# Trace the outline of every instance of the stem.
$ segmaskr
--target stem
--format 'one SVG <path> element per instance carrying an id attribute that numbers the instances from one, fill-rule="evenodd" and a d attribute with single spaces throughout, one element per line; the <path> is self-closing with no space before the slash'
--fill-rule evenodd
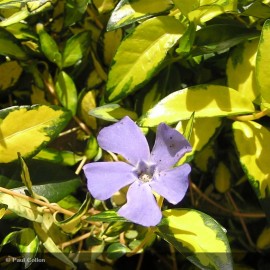
<path id="1" fill-rule="evenodd" d="M 125 255 L 128 257 L 129 257 L 138 253 L 152 238 L 154 231 L 155 228 L 154 227 L 150 227 L 148 230 L 148 231 L 145 237 L 141 243 L 130 252 Z"/>
<path id="2" fill-rule="evenodd" d="M 80 127 L 87 135 L 91 135 L 92 134 L 88 127 L 76 116 L 74 114 L 73 118 L 75 121 Z"/>
<path id="3" fill-rule="evenodd" d="M 15 197 L 21 198 L 38 205 L 44 206 L 55 211 L 57 211 L 66 215 L 71 216 L 75 214 L 74 212 L 64 209 L 56 205 L 53 205 L 49 203 L 47 203 L 43 201 L 30 197 L 23 194 L 12 191 L 8 189 L 6 189 L 2 187 L 0 187 L 0 192 L 2 192 L 12 196 Z"/>
<path id="4" fill-rule="evenodd" d="M 82 168 L 85 164 L 87 160 L 87 158 L 88 157 L 84 156 L 79 165 L 75 172 L 76 175 L 80 175 L 79 174 L 82 169 Z"/>
<path id="5" fill-rule="evenodd" d="M 269 109 L 264 109 L 266 110 L 260 111 L 260 112 L 249 115 L 244 115 L 236 116 L 228 117 L 233 120 L 244 121 L 250 121 L 254 120 L 259 119 L 267 115 L 268 112 L 269 114 Z"/>
<path id="6" fill-rule="evenodd" d="M 239 220 L 245 233 L 247 239 L 250 245 L 250 246 L 254 248 L 255 246 L 255 245 L 252 240 L 247 227 L 245 222 L 242 217 L 239 217 Z M 240 211 L 239 210 L 237 206 L 230 193 L 231 192 L 227 192 L 226 195 L 233 207 L 236 211 Z"/>
<path id="7" fill-rule="evenodd" d="M 265 213 L 251 213 L 245 212 L 247 213 L 242 213 L 237 211 L 233 211 L 229 210 L 224 207 L 221 206 L 214 201 L 208 197 L 192 182 L 190 184 L 191 188 L 207 201 L 211 204 L 225 212 L 229 213 L 234 216 L 236 217 L 251 218 L 264 218 L 266 217 Z"/>

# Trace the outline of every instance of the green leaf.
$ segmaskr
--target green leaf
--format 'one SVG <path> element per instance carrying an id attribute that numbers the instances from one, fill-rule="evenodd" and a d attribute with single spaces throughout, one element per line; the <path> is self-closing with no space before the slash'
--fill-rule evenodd
<path id="1" fill-rule="evenodd" d="M 89 3 L 89 0 L 66 0 L 65 3 L 65 9 L 64 26 L 69 26 L 80 20 L 83 15 L 85 12 Z"/>
<path id="2" fill-rule="evenodd" d="M 187 15 L 187 16 L 190 21 L 194 21 L 197 23 L 202 24 L 223 13 L 228 12 L 237 11 L 237 1 L 233 0 L 208 0 L 204 1 L 200 1 L 200 5 L 201 6 L 197 7 L 197 3 L 194 3 L 194 7 L 196 7 L 195 9 L 190 11 Z M 185 1 L 186 3 L 187 5 L 187 1 Z"/>
<path id="3" fill-rule="evenodd" d="M 145 21 L 136 28 L 135 31 L 124 40 L 119 47 L 115 56 L 113 64 L 109 73 L 108 80 L 106 87 L 107 91 L 107 99 L 112 102 L 120 99 L 135 91 L 144 83 L 145 83 L 151 79 L 166 56 L 168 51 L 172 48 L 185 31 L 185 26 L 176 19 L 172 17 L 161 16 Z"/>
<path id="4" fill-rule="evenodd" d="M 89 113 L 90 115 L 100 119 L 106 120 L 107 121 L 116 122 L 121 119 L 125 116 L 129 116 L 131 119 L 135 120 L 137 119 L 137 115 L 136 112 L 131 111 L 121 107 L 117 104 L 109 104 L 102 106 L 91 110 Z"/>
<path id="5" fill-rule="evenodd" d="M 214 85 L 198 85 L 177 91 L 169 95 L 158 103 L 158 104 L 148 111 L 139 121 L 139 125 L 150 127 L 157 126 L 160 122 L 173 123 L 177 122 L 181 120 L 189 119 L 190 115 L 195 111 L 195 118 L 209 117 L 226 116 L 249 113 L 253 113 L 255 110 L 252 102 L 235 90 L 224 86 Z"/>
<path id="6" fill-rule="evenodd" d="M 122 217 L 118 215 L 116 211 L 112 210 L 107 210 L 89 217 L 86 219 L 87 221 L 100 222 L 109 222 L 107 223 L 114 222 L 129 222 L 129 221 Z"/>
<path id="7" fill-rule="evenodd" d="M 62 56 L 59 50 L 58 46 L 56 42 L 52 37 L 52 36 L 48 34 L 45 30 L 43 25 L 39 23 L 36 28 L 37 28 L 37 32 L 39 36 L 40 45 L 41 49 L 44 54 L 48 59 L 50 61 L 56 64 L 60 69 L 62 65 Z"/>
<path id="8" fill-rule="evenodd" d="M 190 11 L 194 10 L 200 6 L 200 0 L 173 0 L 173 1 L 176 6 L 181 12 L 183 15 L 187 16 Z"/>
<path id="9" fill-rule="evenodd" d="M 184 130 L 183 136 L 189 141 L 191 137 L 193 128 L 194 120 L 195 113 L 193 112 L 190 118 L 187 123 L 186 127 L 185 128 L 185 132 Z"/>
<path id="10" fill-rule="evenodd" d="M 39 246 L 39 242 L 38 238 L 35 233 L 31 228 L 25 228 L 19 231 L 13 232 L 7 235 L 4 239 L 1 244 L 1 246 L 6 244 L 11 243 L 17 247 L 24 260 L 24 265 L 25 269 L 29 267 L 32 264 L 33 260 L 36 256 Z"/>
<path id="11" fill-rule="evenodd" d="M 69 121 L 71 116 L 69 112 L 57 106 L 33 105 L 35 106 L 16 106 L 1 110 L 0 113 L 0 125 L 1 123 L 0 132 L 0 163 L 7 163 L 17 159 L 17 154 L 19 151 L 23 158 L 35 155 L 40 149 L 44 147 L 57 136 Z M 20 125 L 18 125 L 18 118 L 20 121 Z"/>
<path id="12" fill-rule="evenodd" d="M 258 98 L 259 94 L 258 88 L 256 85 L 255 71 L 256 59 L 258 44 L 258 38 L 249 42 L 246 42 L 235 48 L 229 58 L 227 64 L 226 72 L 227 74 L 228 86 L 238 91 L 249 99 L 254 102 Z"/>
<path id="13" fill-rule="evenodd" d="M 21 156 L 19 152 L 18 154 L 18 158 L 20 162 L 21 168 L 21 178 L 23 183 L 27 188 L 27 189 L 32 197 L 34 196 L 34 194 L 32 188 L 32 184 L 29 171 L 27 166 L 24 160 Z"/>
<path id="14" fill-rule="evenodd" d="M 63 241 L 67 240 L 65 236 L 62 236 L 60 231 L 58 227 L 53 223 L 53 220 L 51 214 L 45 214 L 44 217 L 44 222 L 41 224 L 35 222 L 33 225 L 35 231 L 42 242 L 43 246 L 55 257 L 69 266 L 73 269 L 75 269 L 76 268 L 72 262 L 57 246 L 58 242 L 59 244 Z"/>
<path id="15" fill-rule="evenodd" d="M 269 197 L 270 181 L 270 175 L 269 164 L 268 159 L 270 151 L 270 144 L 268 143 L 270 139 L 270 134 L 269 130 L 258 123 L 252 121 L 246 122 L 235 121 L 233 124 L 234 139 L 238 151 L 241 164 L 253 188 L 254 188 L 259 199 L 263 199 Z"/>
<path id="16" fill-rule="evenodd" d="M 266 20 L 264 24 L 262 30 L 257 52 L 256 63 L 255 75 L 256 77 L 258 89 L 260 93 L 262 98 L 262 102 L 270 103 L 270 95 L 269 91 L 270 85 L 270 73 L 269 69 L 270 61 L 269 49 L 270 35 L 270 20 Z"/>
<path id="17" fill-rule="evenodd" d="M 0 55 L 7 56 L 20 60 L 26 60 L 28 57 L 24 50 L 22 49 L 20 44 L 15 37 L 6 30 L 4 28 L 0 28 Z"/>
<path id="18" fill-rule="evenodd" d="M 63 166 L 40 160 L 27 160 L 27 163 L 31 178 L 33 184 L 32 187 L 33 192 L 41 196 L 45 197 L 48 201 L 53 202 L 57 202 L 65 197 L 70 194 L 74 192 L 82 185 L 81 178 L 77 175 L 70 169 L 66 166 Z M 2 172 L 5 175 L 0 175 L 0 185 L 6 188 L 13 188 L 13 191 L 21 193 L 25 193 L 26 188 L 21 181 L 20 173 L 22 172 L 18 168 L 18 164 L 14 163 L 4 164 L 1 166 Z"/>
<path id="19" fill-rule="evenodd" d="M 73 80 L 66 72 L 62 71 L 58 74 L 57 80 L 55 86 L 56 93 L 61 103 L 65 108 L 69 109 L 72 113 L 72 115 L 76 115 L 77 105 L 77 90 Z"/>
<path id="20" fill-rule="evenodd" d="M 21 75 L 23 70 L 21 66 L 19 65 L 17 61 L 9 61 L 11 62 L 6 62 L 0 65 L 0 92 L 4 90 L 8 89 L 12 87 L 16 84 L 19 79 Z"/>
<path id="21" fill-rule="evenodd" d="M 106 252 L 108 258 L 112 260 L 116 260 L 123 256 L 124 255 L 131 250 L 123 244 L 119 243 L 114 243 L 110 245 L 109 246 Z"/>
<path id="22" fill-rule="evenodd" d="M 58 226 L 66 233 L 70 234 L 74 234 L 78 232 L 81 228 L 83 224 L 82 223 L 82 219 L 81 219 L 87 212 L 88 211 L 91 200 L 88 192 L 85 200 L 81 206 L 77 213 L 70 217 L 62 221 L 58 221 L 55 215 L 54 214 L 55 220 L 54 224 L 55 223 Z"/>
<path id="23" fill-rule="evenodd" d="M 74 152 L 68 151 L 62 150 L 64 151 L 59 151 L 55 149 L 49 148 L 45 148 L 47 149 L 42 149 L 38 154 L 34 156 L 34 159 L 41 160 L 49 161 L 56 164 L 63 165 L 72 166 L 79 162 L 83 157 L 76 154 Z"/>
<path id="24" fill-rule="evenodd" d="M 19 6 L 20 5 L 19 11 L 14 13 L 10 16 L 1 21 L 0 24 L 1 27 L 5 27 L 19 22 L 25 19 L 30 16 L 43 11 L 52 7 L 52 1 L 48 0 L 36 1 L 31 0 L 27 1 L 18 1 L 20 2 L 16 5 L 12 4 L 18 8 Z M 21 2 L 23 2 L 27 4 L 18 4 Z M 11 1 L 9 2 L 13 2 L 15 1 Z"/>
<path id="25" fill-rule="evenodd" d="M 1 203 L 0 206 L 0 219 L 3 219 L 1 218 L 5 215 L 7 208 L 8 210 L 8 205 L 4 204 Z"/>
<path id="26" fill-rule="evenodd" d="M 215 25 L 210 25 L 202 28 L 196 32 L 196 35 L 194 43 L 194 49 L 192 50 L 192 54 L 195 55 L 205 54 L 209 53 L 222 51 L 230 48 L 246 40 L 255 38 L 259 36 L 259 31 L 252 31 L 249 29 L 241 26 L 229 24 L 213 24 Z"/>
<path id="27" fill-rule="evenodd" d="M 88 31 L 84 31 L 77 34 L 76 34 L 69 39 L 67 41 L 64 48 L 63 53 L 62 66 L 63 68 L 71 66 L 75 64 L 80 60 L 82 59 L 85 54 L 86 54 L 90 44 L 91 40 L 90 32 Z"/>
<path id="28" fill-rule="evenodd" d="M 0 193 L 0 203 L 4 203 L 4 204 L 8 205 L 8 209 L 19 216 L 20 216 L 29 220 L 38 222 L 42 222 L 43 219 L 42 214 L 38 209 L 39 207 L 25 199 L 3 193 Z"/>
<path id="29" fill-rule="evenodd" d="M 199 211 L 191 209 L 171 209 L 163 211 L 164 217 L 161 222 L 157 227 L 159 235 L 175 247 L 180 252 L 184 254 L 187 258 L 189 260 L 201 269 L 214 269 L 218 270 L 223 269 L 233 269 L 230 249 L 224 228 L 222 228 L 220 224 L 211 217 Z"/>
<path id="30" fill-rule="evenodd" d="M 116 29 L 133 23 L 139 20 L 145 19 L 155 15 L 169 11 L 173 6 L 172 2 L 169 0 L 158 0 L 154 1 L 150 0 L 121 0 L 116 7 L 112 13 L 107 25 L 107 31 L 115 30 Z"/>

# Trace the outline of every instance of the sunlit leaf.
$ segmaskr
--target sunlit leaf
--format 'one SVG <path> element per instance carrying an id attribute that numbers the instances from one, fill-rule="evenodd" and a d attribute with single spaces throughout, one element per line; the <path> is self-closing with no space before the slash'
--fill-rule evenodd
<path id="1" fill-rule="evenodd" d="M 33 105 L 35 106 L 16 106 L 1 110 L 0 115 L 0 163 L 7 163 L 17 159 L 17 155 L 18 151 L 24 157 L 33 156 L 42 148 L 47 145 L 50 141 L 56 137 L 68 122 L 70 119 L 70 113 L 57 106 Z M 18 119 L 20 120 L 18 125 Z"/>
<path id="2" fill-rule="evenodd" d="M 115 30 L 115 29 L 132 23 L 142 19 L 148 18 L 154 15 L 160 14 L 170 10 L 173 6 L 171 0 L 158 0 L 154 1 L 150 0 L 121 0 L 113 11 L 111 16 L 107 25 L 107 31 Z"/>
<path id="3" fill-rule="evenodd" d="M 87 218 L 86 220 L 90 221 L 101 222 L 117 222 L 115 221 L 124 222 L 129 222 L 124 218 L 118 215 L 116 211 L 112 210 L 106 210 L 108 211 L 104 211 L 98 214 L 93 215 Z"/>
<path id="4" fill-rule="evenodd" d="M 49 161 L 56 164 L 63 165 L 72 166 L 79 162 L 83 157 L 78 155 L 73 152 L 69 151 L 60 151 L 50 148 L 44 148 L 46 149 L 42 149 L 34 158 L 34 159 L 41 160 Z"/>
<path id="5" fill-rule="evenodd" d="M 7 194 L 3 193 L 0 193 L 0 203 L 8 205 L 8 209 L 17 215 L 32 221 L 41 222 L 43 221 L 42 213 L 38 210 L 38 206 L 32 203 L 25 199 Z"/>
<path id="6" fill-rule="evenodd" d="M 57 80 L 55 85 L 55 89 L 58 97 L 61 103 L 65 108 L 69 109 L 72 113 L 72 115 L 76 115 L 77 105 L 77 90 L 75 84 L 73 80 L 66 72 L 62 71 L 58 74 Z"/>
<path id="7" fill-rule="evenodd" d="M 121 107 L 117 104 L 108 104 L 97 108 L 93 109 L 89 112 L 90 115 L 95 117 L 101 119 L 108 121 L 116 122 L 126 116 L 129 116 L 131 119 L 136 120 L 137 118 L 137 114 L 134 112 Z"/>
<path id="8" fill-rule="evenodd" d="M 60 52 L 57 44 L 53 37 L 46 32 L 43 25 L 42 24 L 38 24 L 37 27 L 37 32 L 39 36 L 39 38 L 41 49 L 44 54 L 48 59 L 49 60 L 54 63 L 58 65 L 57 66 L 61 68 L 62 64 L 62 56 Z"/>
<path id="9" fill-rule="evenodd" d="M 234 121 L 233 126 L 234 138 L 239 155 L 240 161 L 243 168 L 247 176 L 259 199 L 263 199 L 269 197 L 270 179 L 270 168 L 268 163 L 268 159 L 270 151 L 270 144 L 268 143 L 270 139 L 270 133 L 268 129 L 258 123 L 252 121 L 246 122 Z"/>
<path id="10" fill-rule="evenodd" d="M 91 39 L 90 33 L 88 31 L 84 31 L 77 34 L 68 39 L 65 45 L 63 52 L 62 67 L 67 67 L 71 66 L 75 64 L 80 60 L 81 60 L 89 48 L 90 43 Z"/>
<path id="11" fill-rule="evenodd" d="M 238 91 L 254 102 L 258 96 L 259 92 L 256 83 L 255 73 L 256 57 L 258 45 L 258 39 L 242 44 L 235 48 L 232 53 L 229 59 L 228 59 L 226 72 L 228 81 L 228 86 Z"/>
<path id="12" fill-rule="evenodd" d="M 156 126 L 161 122 L 174 123 L 182 120 L 189 119 L 190 115 L 195 112 L 195 118 L 210 117 L 225 116 L 249 113 L 253 113 L 255 110 L 252 102 L 235 90 L 224 86 L 214 85 L 199 85 L 192 87 L 186 88 L 175 92 L 167 96 L 151 109 L 140 119 L 139 124 L 142 126 L 150 126 L 148 127 Z"/>
<path id="13" fill-rule="evenodd" d="M 166 56 L 168 51 L 175 44 L 185 31 L 185 26 L 173 17 L 160 16 L 146 21 L 139 25 L 132 34 L 127 37 L 120 45 L 114 58 L 109 75 L 106 88 L 107 90 L 107 99 L 112 102 L 122 98 L 135 91 L 144 83 L 144 84 L 151 79 Z"/>
<path id="14" fill-rule="evenodd" d="M 20 44 L 16 38 L 6 30 L 4 28 L 0 28 L 0 55 L 8 56 L 17 59 L 22 60 L 26 60 L 28 57 L 24 50 L 22 48 Z"/>
<path id="15" fill-rule="evenodd" d="M 157 226 L 159 235 L 175 247 L 179 251 L 185 255 L 190 261 L 201 269 L 214 269 L 218 270 L 223 269 L 233 269 L 229 244 L 226 235 L 225 231 L 218 222 L 211 217 L 199 211 L 191 209 L 172 209 L 163 211 L 164 218 L 163 218 L 161 223 Z"/>
<path id="16" fill-rule="evenodd" d="M 268 66 L 269 68 L 270 62 L 269 48 L 270 36 L 270 20 L 268 20 L 264 23 L 263 27 L 258 47 L 257 55 L 256 60 L 256 65 L 255 74 L 257 82 L 258 89 L 260 93 L 262 98 L 262 102 L 270 103 L 270 94 L 269 90 L 270 86 L 270 72 Z"/>
<path id="17" fill-rule="evenodd" d="M 53 216 L 55 217 L 55 221 L 54 223 L 62 229 L 65 233 L 74 234 L 80 230 L 83 224 L 82 223 L 82 218 L 87 212 L 88 211 L 91 200 L 89 195 L 88 192 L 85 200 L 76 214 L 62 221 L 58 221 L 57 218 L 57 216 Z"/>
<path id="18" fill-rule="evenodd" d="M 58 259 L 66 264 L 74 270 L 75 266 L 72 262 L 61 250 L 57 245 L 56 240 L 61 238 L 59 238 L 61 234 L 58 228 L 53 222 L 51 215 L 47 214 L 48 215 L 45 215 L 46 219 L 42 224 L 34 223 L 33 222 L 34 229 L 36 232 L 39 238 L 42 242 L 42 244 L 48 251 L 49 252 Z M 64 238 L 65 237 L 62 237 L 62 242 Z"/>
<path id="19" fill-rule="evenodd" d="M 6 62 L 0 65 L 0 91 L 5 90 L 15 85 L 19 79 L 21 75 L 23 70 L 21 66 L 19 65 L 17 61 L 9 61 L 11 62 Z"/>

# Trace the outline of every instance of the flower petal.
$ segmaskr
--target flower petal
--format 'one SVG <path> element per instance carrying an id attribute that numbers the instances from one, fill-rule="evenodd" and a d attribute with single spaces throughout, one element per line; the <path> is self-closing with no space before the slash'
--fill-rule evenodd
<path id="1" fill-rule="evenodd" d="M 160 221 L 162 217 L 161 211 L 159 208 L 149 185 L 145 183 L 140 183 L 139 181 L 135 181 L 130 187 L 127 193 L 127 203 L 119 209 L 118 214 L 133 222 L 147 227 L 149 226 L 153 226 L 157 225 Z"/>
<path id="2" fill-rule="evenodd" d="M 157 127 L 156 139 L 151 155 L 150 160 L 156 163 L 158 168 L 160 171 L 168 169 L 174 165 L 185 153 L 191 151 L 191 146 L 189 143 L 179 132 L 163 123 L 162 123 Z"/>
<path id="3" fill-rule="evenodd" d="M 170 203 L 175 204 L 179 203 L 183 198 L 188 188 L 189 183 L 188 176 L 191 170 L 191 168 L 189 164 L 182 164 L 184 165 L 165 171 L 160 172 L 155 176 L 154 174 L 154 177 L 150 183 L 150 185 L 155 192 L 167 199 Z"/>
<path id="4" fill-rule="evenodd" d="M 94 198 L 101 200 L 105 200 L 111 197 L 112 195 L 123 187 L 128 185 L 135 181 L 137 178 L 133 171 L 133 166 L 130 165 L 124 162 L 99 162 L 95 163 L 90 163 L 84 166 L 83 169 L 87 179 L 87 186 L 90 192 Z"/>
<path id="5" fill-rule="evenodd" d="M 107 151 L 110 151 L 121 155 L 128 160 L 131 164 L 136 165 L 139 160 L 148 160 L 150 155 L 149 147 L 147 141 L 145 137 L 137 125 L 127 116 L 118 122 L 108 127 L 103 128 L 100 132 L 98 136 L 98 142 L 101 148 Z"/>

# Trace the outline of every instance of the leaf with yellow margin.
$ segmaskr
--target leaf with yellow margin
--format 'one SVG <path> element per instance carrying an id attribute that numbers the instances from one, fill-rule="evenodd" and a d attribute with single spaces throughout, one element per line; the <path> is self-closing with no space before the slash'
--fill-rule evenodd
<path id="1" fill-rule="evenodd" d="M 253 113 L 255 109 L 251 101 L 237 91 L 231 88 L 223 86 L 206 84 L 207 85 L 199 85 L 182 89 L 172 93 L 163 99 L 158 103 L 144 115 L 143 115 L 139 121 L 139 125 L 149 127 L 157 126 L 161 122 L 165 122 L 169 124 L 188 119 L 193 112 L 195 112 L 195 118 L 197 118 L 227 116 L 240 114 Z"/>
<path id="2" fill-rule="evenodd" d="M 256 192 L 259 199 L 269 198 L 270 180 L 270 169 L 269 165 L 270 149 L 270 134 L 269 130 L 258 123 L 252 121 L 246 122 L 234 121 L 233 126 L 234 140 L 239 154 L 240 162 L 252 186 Z"/>
<path id="3" fill-rule="evenodd" d="M 171 244 L 180 252 L 186 256 L 190 261 L 201 269 L 214 269 L 218 270 L 223 269 L 233 269 L 232 263 L 231 252 L 224 228 L 222 228 L 220 224 L 211 217 L 199 211 L 191 209 L 171 209 L 163 211 L 163 218 L 161 222 L 157 227 L 158 231 L 157 233 L 165 240 Z"/>
<path id="4" fill-rule="evenodd" d="M 58 135 L 69 121 L 72 115 L 68 111 L 56 106 L 35 105 L 33 106 L 16 106 L 1 110 L 0 113 L 0 163 L 7 163 L 16 160 L 18 151 L 22 157 L 27 157 L 35 155 L 39 151 Z"/>

